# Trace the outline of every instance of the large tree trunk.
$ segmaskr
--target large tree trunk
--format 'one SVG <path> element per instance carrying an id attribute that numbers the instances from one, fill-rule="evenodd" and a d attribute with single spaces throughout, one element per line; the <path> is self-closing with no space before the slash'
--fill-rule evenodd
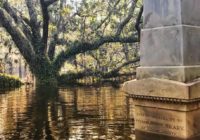
<path id="1" fill-rule="evenodd" d="M 50 86 L 57 87 L 58 85 L 58 79 L 57 81 L 58 75 L 58 71 L 55 71 L 55 69 L 53 65 L 49 62 L 47 58 L 43 57 L 39 56 L 41 57 L 38 56 L 38 57 L 33 65 L 32 63 L 30 68 L 33 74 L 35 75 L 36 79 L 36 86 Z"/>
<path id="2" fill-rule="evenodd" d="M 43 87 L 49 86 L 54 87 L 58 87 L 58 83 L 57 76 L 53 75 L 54 74 L 48 75 L 40 74 L 42 75 L 36 75 L 36 87 L 38 87 L 45 86 Z"/>

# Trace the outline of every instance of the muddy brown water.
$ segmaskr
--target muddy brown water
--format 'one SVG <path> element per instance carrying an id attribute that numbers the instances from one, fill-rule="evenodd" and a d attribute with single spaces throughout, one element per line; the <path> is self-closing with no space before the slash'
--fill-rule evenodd
<path id="1" fill-rule="evenodd" d="M 135 140 L 133 114 L 133 106 L 130 100 L 126 98 L 125 93 L 121 91 L 121 89 L 110 87 L 103 87 L 99 88 L 89 87 L 75 87 L 61 88 L 57 91 L 53 92 L 48 90 L 48 87 L 41 92 L 31 89 L 28 90 L 23 87 L 23 88 L 0 94 L 0 140 L 29 140 L 33 139 L 38 140 L 42 139 L 71 140 Z"/>

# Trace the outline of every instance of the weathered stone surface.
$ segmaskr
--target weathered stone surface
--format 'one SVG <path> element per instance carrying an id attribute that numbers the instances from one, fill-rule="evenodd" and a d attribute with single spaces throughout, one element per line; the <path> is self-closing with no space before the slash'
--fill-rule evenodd
<path id="1" fill-rule="evenodd" d="M 144 0 L 145 9 L 144 10 L 144 28 L 151 28 L 167 26 L 171 26 L 178 25 L 182 24 L 189 25 L 199 26 L 200 24 L 199 19 L 200 21 L 199 9 L 200 5 L 200 1 L 198 0 Z"/>
<path id="2" fill-rule="evenodd" d="M 184 26 L 175 26 L 166 28 L 152 29 L 145 29 L 142 31 L 141 46 L 141 65 L 144 66 L 171 66 L 196 65 L 200 65 L 200 27 L 186 26 L 182 25 Z"/>
<path id="3" fill-rule="evenodd" d="M 173 80 L 181 82 L 188 82 L 200 77 L 200 66 L 198 65 L 196 66 L 152 66 L 146 67 L 142 66 L 138 68 L 137 69 L 137 78 L 138 80 L 141 79 L 153 77 L 157 78 Z"/>
<path id="4" fill-rule="evenodd" d="M 132 98 L 134 99 L 133 102 L 135 106 L 151 107 L 152 108 L 160 108 L 168 110 L 177 110 L 182 112 L 186 112 L 193 111 L 200 109 L 199 102 L 189 103 L 185 104 L 181 102 L 169 102 L 165 101 L 168 99 L 164 100 L 161 99 L 156 101 L 152 99 L 150 100 L 142 98 L 144 99 L 135 99 L 133 96 Z M 131 97 L 130 95 L 129 97 Z M 135 111 L 133 112 L 135 113 Z M 135 115 L 137 114 L 133 114 Z"/>
<path id="5" fill-rule="evenodd" d="M 200 53 L 200 9 L 199 11 L 200 4 L 200 0 L 144 0 L 144 28 L 141 35 L 141 66 L 137 70 L 137 80 L 126 82 L 123 87 L 124 91 L 132 98 L 135 106 L 135 118 L 136 140 L 151 140 L 149 136 L 142 135 L 136 132 L 142 132 L 155 135 L 152 140 L 164 140 L 164 136 L 167 140 L 183 139 L 188 140 L 196 140 L 200 138 L 200 78 Z"/>
<path id="6" fill-rule="evenodd" d="M 182 82 L 185 82 L 186 80 L 185 74 L 183 66 L 161 66 L 163 67 L 159 66 L 152 66 L 146 67 L 142 66 L 138 68 L 137 69 L 137 78 L 138 80 L 148 78 L 154 77 L 157 78 L 165 79 L 174 80 Z"/>
<path id="7" fill-rule="evenodd" d="M 173 137 L 178 137 L 184 139 L 188 139 L 199 136 L 200 132 L 200 124 L 198 123 L 200 120 L 199 116 L 200 114 L 200 109 L 189 112 L 184 112 L 177 110 L 179 109 L 174 110 L 170 110 L 162 109 L 162 107 L 157 108 L 138 106 L 136 104 L 136 107 L 135 112 L 136 116 L 135 120 L 136 124 L 135 126 L 136 130 L 143 131 L 151 133 L 154 133 L 158 135 L 165 135 Z M 137 134 L 136 137 L 137 139 Z"/>
<path id="8" fill-rule="evenodd" d="M 196 78 L 200 77 L 200 27 L 188 26 L 182 25 L 177 26 L 173 26 L 165 28 L 147 29 L 142 30 L 141 47 L 141 67 L 137 71 L 137 75 L 138 79 L 151 77 L 163 78 L 185 82 L 192 80 Z"/>
<path id="9" fill-rule="evenodd" d="M 183 29 L 182 34 L 183 32 L 182 39 L 183 42 L 182 43 L 181 49 L 182 48 L 181 50 L 183 50 L 183 65 L 187 65 L 185 66 L 192 65 L 200 65 L 200 25 L 199 27 L 189 26 L 183 26 L 182 29 Z M 200 4 L 200 1 L 199 2 Z"/>
<path id="10" fill-rule="evenodd" d="M 199 12 L 200 14 L 200 8 L 199 10 L 200 5 L 200 1 L 198 0 L 180 0 L 181 2 L 181 14 L 182 24 L 188 25 L 199 26 L 200 26 L 200 16 Z"/>
<path id="11" fill-rule="evenodd" d="M 181 24 L 181 4 L 180 0 L 144 0 L 144 6 L 145 4 L 144 13 L 144 27 L 146 28 L 150 28 L 166 26 L 178 25 Z"/>
<path id="12" fill-rule="evenodd" d="M 162 79 L 152 78 L 147 78 L 149 79 L 137 80 L 129 81 L 124 84 L 123 89 L 126 93 L 141 96 L 161 97 L 166 98 L 173 98 L 178 99 L 189 100 L 200 99 L 200 94 L 198 94 L 200 90 L 200 80 L 188 83 L 184 83 L 175 81 Z"/>
<path id="13" fill-rule="evenodd" d="M 148 133 L 153 133 L 157 135 L 163 135 L 169 137 L 174 137 L 182 139 L 187 139 L 189 140 L 200 136 L 200 123 L 199 125 L 200 117 L 200 93 L 199 95 L 200 87 L 200 80 L 196 80 L 192 82 L 186 83 L 164 79 L 150 78 L 145 79 L 128 81 L 124 84 L 123 89 L 125 92 L 129 94 L 129 97 L 133 98 L 135 107 L 135 114 L 134 112 L 135 120 L 135 125 L 136 131 L 142 131 Z"/>
<path id="14" fill-rule="evenodd" d="M 192 136 L 190 135 L 188 135 L 187 132 L 186 117 L 186 113 L 182 112 L 174 111 L 170 110 L 166 110 L 158 108 L 152 108 L 148 107 L 136 106 L 135 111 L 136 111 L 135 124 L 135 129 L 153 133 L 166 135 L 176 137 L 187 138 Z"/>
<path id="15" fill-rule="evenodd" d="M 198 136 L 190 138 L 185 139 L 185 138 L 174 137 L 160 134 L 159 135 L 155 133 L 150 133 L 143 131 L 136 130 L 135 133 L 137 137 L 136 136 L 136 140 L 200 140 L 200 136 Z"/>
<path id="16" fill-rule="evenodd" d="M 144 66 L 170 66 L 183 65 L 183 55 L 181 50 L 182 48 L 182 26 L 174 26 L 176 27 L 153 29 L 145 29 L 142 31 L 141 38 L 141 65 Z"/>

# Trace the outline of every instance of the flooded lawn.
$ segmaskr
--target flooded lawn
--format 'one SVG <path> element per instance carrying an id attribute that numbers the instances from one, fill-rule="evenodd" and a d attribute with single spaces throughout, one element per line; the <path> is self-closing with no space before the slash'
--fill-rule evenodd
<path id="1" fill-rule="evenodd" d="M 133 111 L 133 107 L 122 91 L 111 87 L 93 88 L 85 88 L 63 88 L 58 91 L 47 94 L 48 90 L 41 91 L 40 93 L 32 90 L 19 89 L 5 94 L 0 94 L 0 139 L 11 139 L 15 140 L 20 139 L 30 140 L 33 139 L 37 140 L 41 139 L 72 140 L 134 140 L 135 138 L 134 134 Z"/>

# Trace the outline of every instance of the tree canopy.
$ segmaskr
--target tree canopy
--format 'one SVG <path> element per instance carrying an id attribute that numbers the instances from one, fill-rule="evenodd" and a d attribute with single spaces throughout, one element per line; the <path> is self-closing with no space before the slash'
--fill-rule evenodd
<path id="1" fill-rule="evenodd" d="M 140 0 L 75 0 L 71 1 L 65 0 L 22 0 L 18 1 L 10 0 L 0 0 L 0 24 L 8 32 L 19 51 L 29 65 L 32 72 L 36 77 L 39 83 L 43 83 L 51 81 L 55 81 L 64 63 L 77 55 L 87 52 L 95 59 L 94 52 L 91 53 L 92 50 L 96 50 L 103 46 L 105 49 L 109 49 L 111 43 L 118 43 L 122 44 L 126 43 L 135 43 L 139 41 L 140 24 L 142 9 Z"/>

